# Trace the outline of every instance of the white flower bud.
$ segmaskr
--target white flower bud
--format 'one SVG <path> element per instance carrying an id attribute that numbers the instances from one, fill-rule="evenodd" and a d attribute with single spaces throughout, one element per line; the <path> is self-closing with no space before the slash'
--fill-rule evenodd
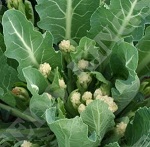
<path id="1" fill-rule="evenodd" d="M 42 63 L 44 64 L 40 64 L 39 69 L 39 70 L 44 77 L 47 78 L 51 71 L 51 66 L 47 63 Z"/>
<path id="2" fill-rule="evenodd" d="M 31 147 L 32 145 L 32 143 L 28 141 L 24 140 L 22 145 L 20 146 L 23 147 Z"/>
<path id="3" fill-rule="evenodd" d="M 89 65 L 89 61 L 87 61 L 83 59 L 79 61 L 78 64 L 78 68 L 82 70 L 86 69 Z"/>
<path id="4" fill-rule="evenodd" d="M 114 101 L 109 108 L 112 112 L 116 112 L 118 109 L 118 107 Z"/>
<path id="5" fill-rule="evenodd" d="M 25 88 L 21 87 L 16 87 L 12 89 L 12 93 L 19 98 L 22 98 L 20 99 L 25 100 L 29 98 L 29 96 L 28 92 Z"/>
<path id="6" fill-rule="evenodd" d="M 62 40 L 59 45 L 60 50 L 65 51 L 63 52 L 68 52 L 76 50 L 74 49 L 76 48 L 72 45 L 71 45 L 69 40 Z"/>
<path id="7" fill-rule="evenodd" d="M 84 94 L 82 96 L 82 100 L 85 101 L 91 99 L 92 99 L 92 93 L 88 91 L 84 92 Z"/>
<path id="8" fill-rule="evenodd" d="M 99 88 L 95 90 L 94 94 L 94 98 L 95 98 L 99 95 L 102 96 L 103 95 L 101 89 Z"/>
<path id="9" fill-rule="evenodd" d="M 67 87 L 63 79 L 59 79 L 59 84 L 60 88 L 66 89 L 65 88 Z"/>
<path id="10" fill-rule="evenodd" d="M 103 101 L 108 104 L 108 109 L 113 112 L 117 111 L 118 107 L 114 101 L 113 102 L 113 98 L 106 95 L 106 96 L 97 95 L 96 98 L 97 99 L 99 99 Z"/>
<path id="11" fill-rule="evenodd" d="M 92 79 L 89 73 L 84 72 L 80 73 L 80 75 L 78 77 L 79 83 L 82 84 L 91 82 Z"/>
<path id="12" fill-rule="evenodd" d="M 82 112 L 85 110 L 86 106 L 84 104 L 80 104 L 78 108 L 78 111 L 81 115 L 81 111 Z"/>
<path id="13" fill-rule="evenodd" d="M 92 99 L 88 99 L 87 101 L 86 99 L 86 105 L 88 105 L 92 102 L 94 101 Z"/>
<path id="14" fill-rule="evenodd" d="M 81 103 L 80 100 L 81 94 L 78 92 L 73 92 L 73 94 L 71 96 L 70 102 L 71 101 L 74 108 L 77 108 L 80 103 Z"/>
<path id="15" fill-rule="evenodd" d="M 116 125 L 116 133 L 120 135 L 122 137 L 123 137 L 127 126 L 127 124 L 123 122 L 120 122 L 120 123 Z"/>

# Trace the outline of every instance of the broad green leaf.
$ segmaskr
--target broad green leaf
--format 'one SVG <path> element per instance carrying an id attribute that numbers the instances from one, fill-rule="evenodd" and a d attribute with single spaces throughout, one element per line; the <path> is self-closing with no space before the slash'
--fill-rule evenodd
<path id="1" fill-rule="evenodd" d="M 150 146 L 150 108 L 144 107 L 145 108 L 140 108 L 135 114 L 134 119 L 128 124 L 125 134 L 126 139 L 127 143 L 128 146 L 131 147 L 138 147 L 143 146 L 141 147 L 146 147 Z"/>
<path id="2" fill-rule="evenodd" d="M 17 73 L 16 70 L 11 67 L 7 64 L 7 60 L 3 53 L 1 49 L 0 50 L 0 82 L 1 80 L 0 85 L 0 99 L 2 100 L 9 105 L 14 106 L 15 106 L 16 102 L 15 98 L 14 97 L 11 93 L 11 91 L 14 85 L 14 83 L 19 81 L 17 77 Z"/>
<path id="3" fill-rule="evenodd" d="M 38 5 L 37 5 L 36 9 L 41 19 L 38 25 L 40 26 L 40 28 L 47 30 L 51 32 L 55 39 L 55 43 L 57 43 L 61 40 L 66 39 L 72 39 L 79 40 L 79 39 L 87 34 L 87 30 L 91 29 L 90 28 L 90 18 L 93 12 L 99 5 L 99 0 L 93 0 L 95 1 L 87 0 L 43 0 L 37 0 Z"/>
<path id="4" fill-rule="evenodd" d="M 96 147 L 99 145 L 96 142 L 96 135 L 94 139 L 93 141 L 91 138 L 88 138 L 88 127 L 87 125 L 83 123 L 82 119 L 80 117 L 76 117 L 71 119 L 62 119 L 55 121 L 53 121 L 54 117 L 54 111 L 48 110 L 46 112 L 46 120 L 51 130 L 53 131 L 57 138 L 58 144 L 59 147 L 75 147 L 83 145 L 81 146 L 84 147 Z M 51 117 L 52 115 L 53 117 L 53 118 Z M 53 112 L 53 114 L 51 113 Z"/>
<path id="5" fill-rule="evenodd" d="M 106 147 L 120 147 L 118 143 L 116 142 L 112 143 L 108 143 L 110 144 L 103 146 Z"/>
<path id="6" fill-rule="evenodd" d="M 113 113 L 108 109 L 108 105 L 103 102 L 104 101 L 99 100 L 95 100 L 87 106 L 85 110 L 81 113 L 81 117 L 84 123 L 88 125 L 89 131 L 91 133 L 95 131 L 99 139 L 99 143 L 102 140 L 106 132 L 113 127 L 115 123 L 114 124 L 114 119 L 115 117 Z"/>
<path id="7" fill-rule="evenodd" d="M 30 110 L 32 114 L 35 118 L 43 119 L 44 115 L 46 110 L 51 108 L 52 106 L 53 108 L 54 102 L 53 100 L 49 98 L 48 93 L 44 93 L 41 95 L 35 95 L 31 98 L 30 103 Z"/>
<path id="8" fill-rule="evenodd" d="M 150 48 L 149 50 L 150 42 L 150 27 L 147 27 L 146 32 L 145 30 L 145 34 L 142 39 L 138 42 L 137 46 L 139 53 L 139 64 L 137 70 L 137 72 L 140 76 L 150 73 Z"/>
<path id="9" fill-rule="evenodd" d="M 94 13 L 91 18 L 91 28 L 89 32 L 89 36 L 95 40 L 104 50 L 108 50 L 108 49 L 113 47 L 116 42 L 123 38 L 130 37 L 130 40 L 134 40 L 136 41 L 140 39 L 143 35 L 144 25 L 144 19 L 148 16 L 150 11 L 150 7 L 149 0 L 111 0 L 110 4 L 108 8 L 104 7 L 99 7 Z"/>
<path id="10" fill-rule="evenodd" d="M 26 80 L 27 84 L 27 86 L 29 90 L 32 94 L 33 95 L 37 95 L 38 93 L 41 94 L 44 92 L 45 92 L 49 85 L 48 82 L 40 72 L 35 68 L 29 67 L 27 67 L 23 69 L 23 74 Z"/>
<path id="11" fill-rule="evenodd" d="M 55 66 L 61 67 L 61 57 L 60 53 L 56 53 L 53 48 L 52 45 L 53 39 L 50 33 L 48 32 L 42 35 L 41 33 L 35 30 L 31 22 L 28 21 L 22 13 L 16 10 L 9 10 L 4 14 L 3 18 L 4 36 L 4 38 L 6 46 L 6 51 L 5 53 L 7 57 L 15 59 L 19 62 L 19 70 L 22 74 L 22 68 L 29 66 L 37 67 L 38 69 L 39 64 L 45 62 L 50 63 L 52 67 L 57 67 Z M 23 75 L 20 77 L 23 78 Z"/>
<path id="12" fill-rule="evenodd" d="M 137 67 L 138 63 L 138 53 L 136 48 L 128 43 L 122 42 L 122 43 L 115 45 L 116 46 L 112 49 L 112 53 L 110 59 L 110 67 L 112 71 L 112 76 L 115 80 L 115 84 L 116 90 L 114 87 L 112 90 L 112 96 L 115 100 L 118 106 L 119 107 L 118 112 L 122 111 L 132 100 L 134 98 L 138 91 L 140 83 L 136 73 L 135 71 Z"/>

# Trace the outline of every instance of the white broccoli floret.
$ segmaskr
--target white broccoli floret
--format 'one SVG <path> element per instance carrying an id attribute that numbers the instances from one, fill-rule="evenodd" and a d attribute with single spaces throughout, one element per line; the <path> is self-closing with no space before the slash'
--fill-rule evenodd
<path id="1" fill-rule="evenodd" d="M 73 92 L 71 96 L 70 101 L 71 101 L 74 108 L 77 108 L 80 103 L 81 103 L 80 100 L 81 94 L 78 92 Z"/>
<path id="2" fill-rule="evenodd" d="M 51 71 L 51 65 L 50 67 L 49 63 L 42 63 L 44 64 L 40 64 L 39 69 L 39 70 L 44 77 L 47 78 Z"/>
<path id="3" fill-rule="evenodd" d="M 65 88 L 67 87 L 63 79 L 59 79 L 59 84 L 60 88 L 66 89 Z"/>
<path id="4" fill-rule="evenodd" d="M 95 90 L 94 94 L 94 98 L 95 98 L 99 95 L 102 96 L 103 95 L 101 89 L 99 88 Z"/>
<path id="5" fill-rule="evenodd" d="M 78 64 L 78 68 L 82 70 L 86 69 L 89 65 L 89 61 L 82 59 L 83 60 L 79 60 Z"/>
<path id="6" fill-rule="evenodd" d="M 91 99 L 92 99 L 92 93 L 88 91 L 84 92 L 84 94 L 82 96 L 82 100 L 85 101 Z"/>
<path id="7" fill-rule="evenodd" d="M 70 44 L 70 40 L 62 40 L 59 45 L 60 50 L 61 50 L 65 52 L 70 52 L 75 50 L 75 47 L 74 46 Z"/>
<path id="8" fill-rule="evenodd" d="M 83 112 L 85 110 L 86 106 L 84 104 L 80 104 L 78 108 L 78 110 L 79 114 Z"/>
<path id="9" fill-rule="evenodd" d="M 21 146 L 22 147 L 31 147 L 32 145 L 32 143 L 28 141 L 24 140 Z"/>
<path id="10" fill-rule="evenodd" d="M 86 84 L 90 82 L 91 82 L 92 79 L 89 73 L 83 72 L 82 71 L 78 77 L 79 83 L 82 84 L 86 83 Z"/>
<path id="11" fill-rule="evenodd" d="M 103 101 L 108 104 L 109 107 L 107 108 L 113 112 L 117 111 L 118 107 L 114 101 L 113 98 L 106 95 L 105 96 L 97 95 L 96 99 L 99 99 Z"/>
<path id="12" fill-rule="evenodd" d="M 123 122 L 120 122 L 120 123 L 116 125 L 116 133 L 122 137 L 123 137 L 127 126 L 127 124 Z"/>

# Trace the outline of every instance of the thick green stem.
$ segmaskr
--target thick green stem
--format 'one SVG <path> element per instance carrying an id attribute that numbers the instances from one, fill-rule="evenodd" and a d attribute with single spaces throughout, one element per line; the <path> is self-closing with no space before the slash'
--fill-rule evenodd
<path id="1" fill-rule="evenodd" d="M 5 135 L 5 133 L 8 134 L 9 133 L 14 136 L 18 136 L 19 133 L 20 135 L 20 133 L 25 136 L 29 135 L 30 131 L 31 133 L 31 128 L 29 129 L 23 129 L 16 131 L 16 127 L 15 129 L 7 128 L 9 129 L 1 129 L 0 131 L 0 135 Z M 43 128 L 32 128 L 32 132 L 34 132 L 34 134 L 32 135 L 38 136 L 35 134 L 43 135 L 41 134 L 45 135 L 45 134 L 50 132 L 50 129 L 47 127 Z"/>
<path id="2" fill-rule="evenodd" d="M 36 121 L 33 117 L 26 114 L 25 114 L 19 110 L 6 105 L 0 103 L 0 108 L 10 112 L 11 114 L 24 120 L 31 122 L 36 122 Z"/>

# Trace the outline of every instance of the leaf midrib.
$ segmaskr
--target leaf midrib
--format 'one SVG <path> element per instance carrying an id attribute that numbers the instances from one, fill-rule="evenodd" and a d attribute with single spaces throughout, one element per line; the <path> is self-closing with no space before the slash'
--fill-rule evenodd
<path id="1" fill-rule="evenodd" d="M 66 28 L 65 39 L 71 39 L 71 34 L 72 20 L 72 10 L 73 12 L 72 5 L 72 0 L 67 0 L 67 4 L 66 15 Z"/>
<path id="2" fill-rule="evenodd" d="M 38 67 L 39 64 L 38 63 L 35 57 L 34 56 L 33 52 L 32 51 L 32 50 L 24 40 L 23 38 L 18 32 L 12 22 L 8 16 L 8 19 L 14 31 L 14 32 L 18 37 L 21 41 L 24 46 L 27 50 L 29 56 L 33 64 Z"/>
<path id="3" fill-rule="evenodd" d="M 128 14 L 125 18 L 116 36 L 114 40 L 117 41 L 120 37 L 124 31 L 126 27 L 132 16 L 132 14 L 137 3 L 137 0 L 135 0 L 132 4 Z"/>

